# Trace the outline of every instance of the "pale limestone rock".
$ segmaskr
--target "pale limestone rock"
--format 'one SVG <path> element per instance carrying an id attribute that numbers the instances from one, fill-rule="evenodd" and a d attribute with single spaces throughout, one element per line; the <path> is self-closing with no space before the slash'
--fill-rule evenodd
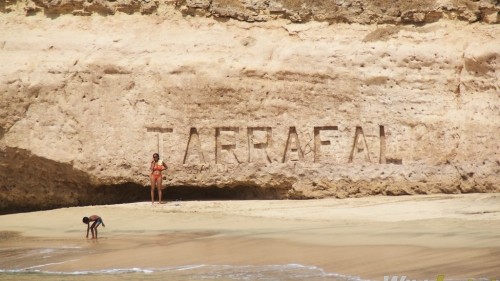
<path id="1" fill-rule="evenodd" d="M 40 1 L 24 6 L 20 4 L 3 6 L 0 45 L 0 93 L 0 210 L 48 208 L 58 206 L 148 200 L 149 166 L 153 152 L 158 152 L 169 167 L 166 177 L 167 193 L 202 197 L 203 192 L 235 198 L 311 198 L 432 193 L 500 192 L 499 106 L 500 30 L 492 17 L 481 17 L 497 6 L 481 0 L 474 11 L 459 9 L 448 1 L 427 1 L 411 7 L 368 7 L 368 2 L 334 1 L 338 13 L 322 14 L 318 7 L 290 7 L 288 2 L 270 3 L 272 7 L 283 7 L 283 12 L 257 13 L 268 22 L 255 23 L 254 13 L 244 7 L 263 8 L 266 2 L 246 1 L 220 7 L 236 12 L 225 15 L 248 22 L 191 16 L 190 8 L 169 6 L 156 2 L 132 1 Z M 305 23 L 298 24 L 281 18 L 294 13 Z M 140 15 L 148 3 L 155 5 L 148 16 Z M 474 20 L 465 16 L 467 11 L 480 16 Z M 61 14 L 48 17 L 37 12 L 33 5 L 47 14 Z M 394 24 L 400 22 L 418 23 L 422 26 Z M 452 12 L 458 14 L 455 20 L 446 20 Z M 337 16 L 350 23 L 334 23 Z M 212 3 L 208 10 L 219 17 Z M 355 14 L 361 4 L 366 13 Z M 35 15 L 24 17 L 28 9 Z M 79 14 L 89 13 L 89 17 L 73 16 Z M 115 15 L 103 18 L 99 13 Z M 319 23 L 315 18 L 330 19 Z"/>

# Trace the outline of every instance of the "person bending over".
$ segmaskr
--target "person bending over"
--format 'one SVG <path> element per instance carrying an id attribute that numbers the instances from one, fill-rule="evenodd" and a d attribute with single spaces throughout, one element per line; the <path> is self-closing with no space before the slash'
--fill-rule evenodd
<path id="1" fill-rule="evenodd" d="M 97 215 L 93 215 L 89 217 L 83 217 L 83 223 L 87 224 L 87 231 L 86 238 L 88 238 L 89 234 L 89 230 L 91 230 L 92 235 L 92 239 L 97 239 L 98 237 L 98 233 L 97 228 L 101 223 L 105 228 L 105 225 L 101 217 Z M 91 226 L 90 223 L 90 222 L 93 222 Z"/>

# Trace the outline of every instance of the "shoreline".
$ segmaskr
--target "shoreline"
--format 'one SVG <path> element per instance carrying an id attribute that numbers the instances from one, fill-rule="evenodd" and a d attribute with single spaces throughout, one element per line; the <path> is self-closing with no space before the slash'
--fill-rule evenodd
<path id="1" fill-rule="evenodd" d="M 44 269 L 64 272 L 116 268 L 156 268 L 200 264 L 264 265 L 277 264 L 298 264 L 317 267 L 329 272 L 373 280 L 383 280 L 384 276 L 405 275 L 409 278 L 435 280 L 438 275 L 456 279 L 481 278 L 500 279 L 500 262 L 497 258 L 500 254 L 500 194 L 462 194 L 458 195 L 432 195 L 393 197 L 368 197 L 348 199 L 242 201 L 174 201 L 152 206 L 149 202 L 99 206 L 77 207 L 0 216 L 0 250 L 15 249 L 19 250 L 49 248 L 57 250 Z M 99 227 L 99 240 L 85 239 L 86 227 L 81 221 L 81 217 L 96 214 L 103 217 L 106 227 Z M 0 269 L 16 268 L 37 264 L 34 258 L 20 261 L 0 259 Z"/>

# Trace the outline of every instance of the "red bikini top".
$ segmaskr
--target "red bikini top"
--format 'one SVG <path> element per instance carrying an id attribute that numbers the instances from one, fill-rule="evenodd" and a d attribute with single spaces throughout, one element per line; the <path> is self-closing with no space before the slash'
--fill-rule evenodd
<path id="1" fill-rule="evenodd" d="M 153 171 L 161 171 L 165 168 L 164 167 L 163 165 L 159 165 L 155 164 L 153 168 Z"/>

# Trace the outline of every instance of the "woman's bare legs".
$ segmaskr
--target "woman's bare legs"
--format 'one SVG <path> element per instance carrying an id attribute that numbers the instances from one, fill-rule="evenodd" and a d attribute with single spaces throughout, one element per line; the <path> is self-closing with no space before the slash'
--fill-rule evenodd
<path id="1" fill-rule="evenodd" d="M 159 177 L 158 181 L 157 179 L 157 186 L 159 198 L 159 204 L 163 203 L 162 202 L 162 177 Z"/>
<path id="2" fill-rule="evenodd" d="M 154 203 L 154 195 L 155 183 L 156 183 L 154 178 L 152 174 L 150 177 L 151 189 L 151 199 L 153 205 Z"/>
<path id="3" fill-rule="evenodd" d="M 154 203 L 154 191 L 156 187 L 158 191 L 159 200 L 158 198 L 160 205 L 162 202 L 162 177 L 160 177 L 157 179 L 152 175 L 150 176 L 151 188 L 151 200 L 153 205 Z"/>

